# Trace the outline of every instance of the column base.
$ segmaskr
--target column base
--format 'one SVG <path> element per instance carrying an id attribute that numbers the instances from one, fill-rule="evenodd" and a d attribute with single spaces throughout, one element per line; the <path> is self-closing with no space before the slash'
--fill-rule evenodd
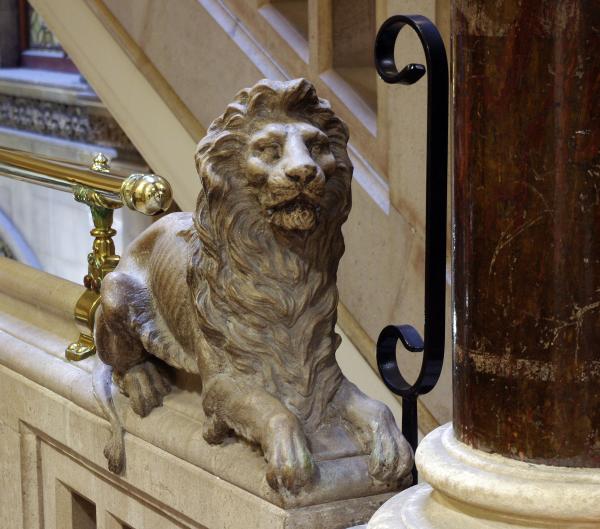
<path id="1" fill-rule="evenodd" d="M 387 501 L 370 520 L 367 529 L 525 529 L 529 528 L 568 529 L 598 529 L 600 525 L 600 469 L 558 467 L 526 463 L 473 449 L 455 439 L 451 423 L 432 431 L 420 444 L 415 456 L 421 479 L 427 482 L 410 488 Z"/>

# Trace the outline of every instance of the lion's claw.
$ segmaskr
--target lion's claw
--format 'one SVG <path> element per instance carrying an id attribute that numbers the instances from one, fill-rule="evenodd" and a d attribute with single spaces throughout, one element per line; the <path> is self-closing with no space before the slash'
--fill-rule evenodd
<path id="1" fill-rule="evenodd" d="M 227 436 L 231 430 L 228 425 L 214 414 L 206 417 L 203 427 L 203 437 L 208 444 L 220 444 Z"/>
<path id="2" fill-rule="evenodd" d="M 368 463 L 370 475 L 381 482 L 391 482 L 398 481 L 412 469 L 413 459 L 412 449 L 399 430 L 391 413 L 387 407 L 383 407 L 377 420 L 372 422 L 373 426 L 371 432 L 371 450 Z"/>
<path id="3" fill-rule="evenodd" d="M 336 412 L 341 414 L 346 421 L 348 426 L 369 455 L 368 466 L 369 474 L 375 479 L 386 483 L 395 484 L 413 469 L 413 453 L 410 446 L 397 427 L 393 414 L 386 405 L 365 395 L 353 384 L 346 380 L 342 383 L 334 400 Z"/>
<path id="4" fill-rule="evenodd" d="M 316 467 L 307 445 L 307 441 L 297 418 L 283 415 L 274 417 L 269 422 L 268 434 L 269 438 L 267 442 L 268 448 L 265 452 L 265 457 L 268 463 L 266 479 L 272 489 L 282 492 L 287 491 L 294 494 L 312 482 L 316 471 Z"/>

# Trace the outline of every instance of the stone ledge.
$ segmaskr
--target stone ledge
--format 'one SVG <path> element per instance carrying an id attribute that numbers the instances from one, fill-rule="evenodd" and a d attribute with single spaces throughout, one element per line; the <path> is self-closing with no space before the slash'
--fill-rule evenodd
<path id="1" fill-rule="evenodd" d="M 80 74 L 48 71 L 28 68 L 6 68 L 0 70 L 0 93 L 14 96 L 38 99 L 72 105 L 80 105 L 93 106 L 104 109 L 103 104 L 91 88 L 82 78 Z"/>
<path id="2" fill-rule="evenodd" d="M 264 477 L 266 465 L 261 453 L 244 442 L 233 440 L 221 446 L 209 446 L 201 435 L 202 414 L 199 394 L 197 380 L 184 376 L 162 407 L 142 419 L 132 412 L 123 396 L 114 394 L 126 430 L 125 441 L 128 464 L 123 476 L 114 476 L 106 470 L 103 448 L 109 437 L 109 426 L 98 408 L 92 392 L 91 373 L 97 359 L 90 358 L 78 363 L 70 363 L 64 359 L 64 347 L 76 333 L 71 314 L 71 306 L 83 287 L 3 259 L 0 278 L 3 287 L 0 296 L 0 421 L 16 433 L 24 423 L 41 438 L 98 475 L 133 493 L 151 497 L 208 527 L 319 528 L 344 528 L 365 522 L 381 503 L 390 497 L 389 487 L 371 482 L 367 470 L 367 456 L 353 456 L 354 465 L 339 464 L 339 454 L 324 454 L 318 464 L 322 482 L 335 484 L 331 487 L 316 484 L 313 489 L 298 496 L 283 497 L 269 488 Z M 212 512 L 223 507 L 224 502 L 237 506 L 227 520 Z M 165 490 L 181 491 L 181 496 L 164 500 Z M 206 494 L 211 498 L 199 502 L 197 496 Z M 10 464 L 0 461 L 3 473 Z M 251 521 L 245 511 L 253 512 Z"/>
<path id="3" fill-rule="evenodd" d="M 256 482 L 257 471 L 264 475 L 264 461 L 261 455 L 238 441 L 225 447 L 203 447 L 199 424 L 180 410 L 186 408 L 189 395 L 182 391 L 166 400 L 178 402 L 177 406 L 166 405 L 145 419 L 135 418 L 133 413 L 125 414 L 125 425 L 131 433 L 125 435 L 128 466 L 122 476 L 115 476 L 106 470 L 102 449 L 109 436 L 108 423 L 99 417 L 91 390 L 90 373 L 21 341 L 8 333 L 0 331 L 0 409 L 0 420 L 11 430 L 17 432 L 24 424 L 41 439 L 87 468 L 90 472 L 127 490 L 129 494 L 150 498 L 157 507 L 183 515 L 207 527 L 290 529 L 345 528 L 365 521 L 392 494 L 386 493 L 331 502 L 314 494 L 300 497 L 313 505 L 284 508 L 273 503 L 277 500 L 264 481 Z M 218 468 L 224 479 L 199 466 L 199 460 L 213 470 Z M 3 472 L 7 471 L 5 462 L 1 461 Z M 175 432 L 170 437 L 164 432 Z M 0 317 L 0 325 L 6 325 Z"/>

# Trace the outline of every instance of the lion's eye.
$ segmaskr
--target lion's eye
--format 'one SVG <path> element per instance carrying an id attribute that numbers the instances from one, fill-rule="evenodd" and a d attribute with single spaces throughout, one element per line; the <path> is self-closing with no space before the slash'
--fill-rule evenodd
<path id="1" fill-rule="evenodd" d="M 309 147 L 310 152 L 313 157 L 328 153 L 328 149 L 329 150 L 327 145 L 321 142 L 313 142 Z"/>
<path id="2" fill-rule="evenodd" d="M 271 161 L 276 161 L 281 157 L 280 146 L 276 144 L 270 144 L 260 147 L 259 150 L 260 154 L 263 159 Z"/>

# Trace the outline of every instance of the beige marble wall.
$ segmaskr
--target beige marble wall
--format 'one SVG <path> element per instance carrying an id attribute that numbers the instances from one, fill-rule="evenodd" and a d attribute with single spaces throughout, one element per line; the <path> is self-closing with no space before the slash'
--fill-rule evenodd
<path id="1" fill-rule="evenodd" d="M 206 128 L 222 111 L 242 87 L 251 85 L 264 76 L 282 78 L 282 73 L 273 68 L 264 68 L 250 60 L 241 60 L 238 44 L 232 38 L 233 34 L 244 30 L 233 23 L 224 29 L 196 0 L 178 0 L 176 9 L 171 0 L 141 0 L 134 2 L 124 2 L 117 0 L 105 0 L 105 5 L 172 87 L 197 120 Z"/>

